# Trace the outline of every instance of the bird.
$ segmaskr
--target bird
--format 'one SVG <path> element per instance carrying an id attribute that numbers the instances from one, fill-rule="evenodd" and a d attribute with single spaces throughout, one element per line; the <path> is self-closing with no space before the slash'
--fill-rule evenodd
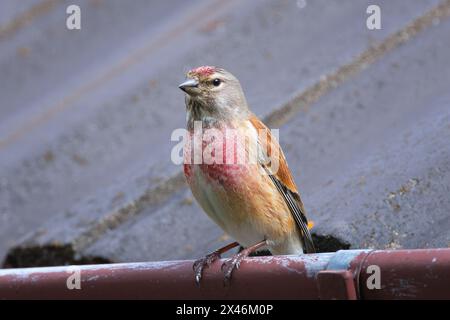
<path id="1" fill-rule="evenodd" d="M 304 206 L 283 152 L 276 138 L 264 123 L 250 110 L 239 80 L 229 72 L 222 68 L 211 66 L 201 66 L 187 72 L 185 81 L 178 86 L 185 94 L 186 116 L 186 129 L 187 135 L 183 153 L 183 169 L 185 177 L 194 197 L 205 212 L 225 233 L 232 237 L 235 241 L 210 253 L 194 262 L 193 269 L 196 283 L 200 284 L 204 270 L 217 260 L 226 252 L 241 245 L 242 250 L 223 263 L 224 282 L 229 284 L 234 270 L 238 269 L 241 262 L 252 253 L 263 248 L 269 250 L 272 255 L 304 254 L 316 252 L 310 231 L 313 225 L 307 218 Z"/>

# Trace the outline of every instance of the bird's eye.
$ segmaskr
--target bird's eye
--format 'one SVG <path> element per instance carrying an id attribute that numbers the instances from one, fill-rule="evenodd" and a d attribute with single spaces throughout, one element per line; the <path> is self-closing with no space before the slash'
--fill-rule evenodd
<path id="1" fill-rule="evenodd" d="M 217 87 L 218 86 L 221 84 L 221 80 L 217 78 L 216 77 L 213 81 L 213 85 Z"/>

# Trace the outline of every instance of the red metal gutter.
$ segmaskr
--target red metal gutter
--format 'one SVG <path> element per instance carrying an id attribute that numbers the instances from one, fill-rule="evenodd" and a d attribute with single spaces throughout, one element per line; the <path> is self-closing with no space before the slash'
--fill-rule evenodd
<path id="1" fill-rule="evenodd" d="M 229 286 L 223 286 L 223 275 L 220 269 L 221 263 L 217 262 L 206 271 L 200 287 L 195 284 L 192 268 L 192 261 L 154 262 L 61 267 L 15 269 L 0 269 L 0 299 L 181 299 L 410 299 L 450 299 L 450 249 L 413 250 L 380 251 L 360 250 L 344 250 L 333 253 L 326 253 L 297 256 L 254 257 L 246 259 L 235 273 Z M 366 282 L 376 283 L 373 270 L 379 267 L 380 289 L 374 288 L 370 289 Z M 80 281 L 80 289 L 76 288 L 78 274 Z"/>

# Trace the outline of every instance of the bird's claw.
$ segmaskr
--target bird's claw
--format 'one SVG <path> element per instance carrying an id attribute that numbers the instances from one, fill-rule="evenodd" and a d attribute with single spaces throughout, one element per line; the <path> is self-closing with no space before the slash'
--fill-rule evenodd
<path id="1" fill-rule="evenodd" d="M 227 286 L 230 284 L 232 276 L 234 270 L 240 269 L 239 268 L 241 262 L 245 257 L 245 255 L 239 254 L 235 254 L 231 259 L 227 261 L 222 264 L 221 269 L 224 273 L 224 285 Z"/>
<path id="2" fill-rule="evenodd" d="M 193 265 L 193 268 L 195 276 L 195 280 L 197 284 L 198 285 L 199 285 L 202 277 L 203 271 L 205 267 L 209 267 L 213 262 L 219 259 L 220 259 L 220 254 L 216 251 L 209 254 L 202 258 L 195 261 Z"/>

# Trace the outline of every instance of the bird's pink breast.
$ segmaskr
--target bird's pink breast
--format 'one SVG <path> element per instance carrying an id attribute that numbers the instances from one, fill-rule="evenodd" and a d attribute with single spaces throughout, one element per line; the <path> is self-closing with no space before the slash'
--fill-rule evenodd
<path id="1" fill-rule="evenodd" d="M 201 144 L 201 151 L 198 146 L 196 151 L 193 147 L 193 135 L 191 132 L 186 140 L 184 152 L 184 173 L 187 179 L 188 183 L 195 183 L 195 174 L 199 169 L 199 172 L 207 181 L 222 184 L 220 185 L 236 186 L 242 183 L 245 178 L 250 172 L 251 168 L 245 163 L 238 163 L 238 153 L 243 152 L 238 149 L 243 147 L 235 137 L 227 136 L 222 129 L 223 139 L 218 141 L 203 141 Z M 202 163 L 194 163 L 194 152 L 201 152 Z M 210 156 L 215 160 L 211 164 L 211 159 L 205 159 Z"/>

